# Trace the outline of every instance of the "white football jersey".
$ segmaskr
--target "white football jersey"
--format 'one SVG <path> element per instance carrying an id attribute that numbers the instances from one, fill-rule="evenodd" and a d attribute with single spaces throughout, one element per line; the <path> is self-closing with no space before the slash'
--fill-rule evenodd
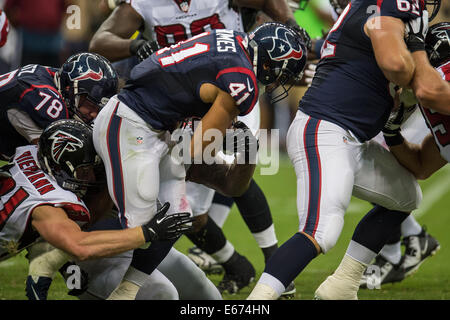
<path id="1" fill-rule="evenodd" d="M 428 125 L 431 130 L 442 157 L 450 163 L 450 116 L 441 114 L 429 109 L 421 107 L 421 110 Z M 436 69 L 442 75 L 443 79 L 450 82 L 450 61 Z"/>
<path id="2" fill-rule="evenodd" d="M 12 162 L 12 166 L 8 168 L 7 172 L 0 173 L 0 261 L 8 258 L 35 241 L 40 235 L 31 227 L 31 214 L 36 207 L 43 205 L 50 205 L 63 208 L 66 212 L 69 218 L 82 225 L 88 222 L 90 218 L 89 211 L 83 202 L 73 193 L 63 189 L 57 184 L 55 180 L 45 173 L 38 167 L 37 152 L 37 146 L 24 146 L 16 149 L 16 153 Z"/>
<path id="3" fill-rule="evenodd" d="M 237 31 L 244 32 L 243 23 L 240 13 L 229 6 L 229 0 L 128 0 L 127 2 L 140 14 L 145 22 L 146 29 L 145 34 L 150 38 L 156 40 L 161 47 L 165 47 L 212 29 L 229 29 Z"/>

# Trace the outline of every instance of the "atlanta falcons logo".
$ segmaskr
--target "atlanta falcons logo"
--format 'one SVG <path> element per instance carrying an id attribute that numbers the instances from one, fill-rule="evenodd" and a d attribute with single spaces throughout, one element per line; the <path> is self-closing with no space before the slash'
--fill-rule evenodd
<path id="1" fill-rule="evenodd" d="M 303 51 L 297 41 L 289 41 L 289 37 L 290 38 L 294 39 L 294 35 L 288 30 L 280 27 L 276 31 L 277 37 L 273 37 L 273 46 L 271 51 L 269 52 L 272 59 L 278 61 L 292 58 L 296 60 L 302 59 L 303 55 Z M 295 48 L 290 44 L 298 44 Z"/>
<path id="2" fill-rule="evenodd" d="M 175 1 L 181 10 L 186 13 L 187 12 L 189 11 L 190 4 L 191 0 L 175 0 Z"/>
<path id="3" fill-rule="evenodd" d="M 103 78 L 103 70 L 99 67 L 98 71 L 93 70 L 90 65 L 89 62 L 90 57 L 84 55 L 80 55 L 77 60 L 69 74 L 69 78 L 73 81 L 77 80 L 78 81 L 90 79 L 90 80 L 99 81 Z"/>
<path id="4" fill-rule="evenodd" d="M 434 35 L 438 38 L 442 40 L 446 40 L 450 42 L 450 26 L 446 25 L 445 25 L 432 30 L 432 34 Z"/>
<path id="5" fill-rule="evenodd" d="M 78 149 L 83 147 L 83 142 L 79 139 L 72 135 L 63 131 L 59 130 L 49 137 L 49 140 L 53 140 L 51 148 L 51 154 L 52 158 L 55 162 L 59 164 L 59 160 L 65 151 L 72 152 L 76 151 Z"/>

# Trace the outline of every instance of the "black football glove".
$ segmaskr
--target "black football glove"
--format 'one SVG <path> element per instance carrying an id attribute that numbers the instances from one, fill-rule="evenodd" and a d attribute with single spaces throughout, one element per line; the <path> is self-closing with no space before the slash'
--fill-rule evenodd
<path id="1" fill-rule="evenodd" d="M 425 51 L 425 39 L 428 29 L 428 14 L 427 10 L 423 10 L 422 14 L 420 17 L 411 20 L 406 23 L 405 34 L 405 41 L 409 51 L 411 52 L 420 51 Z"/>
<path id="2" fill-rule="evenodd" d="M 167 215 L 166 214 L 170 206 L 170 205 L 167 201 L 160 209 L 152 219 L 146 224 L 142 226 L 142 228 L 146 242 L 151 242 L 165 240 L 175 240 L 187 231 L 191 230 L 192 226 L 192 222 L 194 219 L 190 217 L 190 213 L 186 212 Z"/>
<path id="3" fill-rule="evenodd" d="M 232 154 L 240 152 L 245 154 L 245 161 L 248 162 L 249 160 L 250 151 L 253 150 L 258 151 L 259 147 L 259 143 L 257 138 L 253 134 L 247 125 L 241 121 L 235 121 L 232 126 L 232 130 L 227 130 L 226 134 L 223 141 L 223 149 L 224 153 Z"/>
<path id="4" fill-rule="evenodd" d="M 312 49 L 312 41 L 309 35 L 305 29 L 299 26 L 295 20 L 293 19 L 288 19 L 285 24 L 296 32 L 303 40 L 306 47 L 308 51 L 311 51 Z"/>
<path id="5" fill-rule="evenodd" d="M 137 56 L 140 62 L 141 62 L 150 56 L 156 51 L 159 50 L 159 46 L 156 41 L 148 41 L 141 39 L 135 39 L 131 41 L 130 46 L 130 53 Z"/>

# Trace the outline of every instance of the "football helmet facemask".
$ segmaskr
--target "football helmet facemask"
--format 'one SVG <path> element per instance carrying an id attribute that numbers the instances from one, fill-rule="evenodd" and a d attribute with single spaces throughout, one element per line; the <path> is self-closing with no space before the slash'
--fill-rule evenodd
<path id="1" fill-rule="evenodd" d="M 330 3 L 334 10 L 338 16 L 342 14 L 343 11 L 346 7 L 350 1 L 351 0 L 329 0 Z"/>
<path id="2" fill-rule="evenodd" d="M 104 185 L 105 181 L 98 181 L 98 177 L 103 175 L 104 168 L 101 160 L 95 151 L 92 139 L 92 128 L 83 122 L 73 119 L 66 119 L 53 122 L 44 130 L 39 140 L 38 147 L 38 158 L 39 164 L 42 170 L 54 178 L 61 187 L 74 193 L 81 198 L 85 195 L 88 188 Z"/>
<path id="3" fill-rule="evenodd" d="M 426 6 L 427 10 L 429 13 L 429 21 L 432 21 L 437 15 L 440 9 L 441 5 L 441 0 L 420 0 L 423 1 Z"/>
<path id="4" fill-rule="evenodd" d="M 431 65 L 435 67 L 438 67 L 450 60 L 450 22 L 441 22 L 430 27 L 427 34 L 425 41 L 426 49 Z"/>
<path id="5" fill-rule="evenodd" d="M 81 53 L 70 56 L 55 75 L 55 82 L 69 109 L 73 116 L 77 116 L 81 120 L 87 123 L 93 121 L 80 112 L 79 108 L 85 99 L 98 108 L 98 111 L 105 105 L 109 98 L 116 94 L 118 90 L 118 78 L 117 74 L 107 59 L 97 54 L 91 53 Z"/>
<path id="6" fill-rule="evenodd" d="M 265 92 L 273 93 L 275 89 L 280 87 L 282 90 L 276 96 L 272 96 L 272 103 L 279 101 L 287 96 L 290 89 L 295 82 L 301 78 L 306 64 L 307 54 L 307 50 L 302 38 L 299 34 L 283 24 L 270 22 L 262 25 L 248 35 L 248 50 L 250 58 L 253 64 L 253 70 L 259 82 L 267 87 Z"/>

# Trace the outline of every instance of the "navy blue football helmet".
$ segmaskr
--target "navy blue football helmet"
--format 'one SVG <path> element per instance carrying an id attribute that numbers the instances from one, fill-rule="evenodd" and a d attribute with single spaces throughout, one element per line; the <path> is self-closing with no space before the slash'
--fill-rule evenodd
<path id="1" fill-rule="evenodd" d="M 429 29 L 425 41 L 426 45 L 426 49 L 431 65 L 435 67 L 438 67 L 450 60 L 450 22 L 444 22 L 433 25 Z"/>
<path id="2" fill-rule="evenodd" d="M 282 91 L 272 98 L 271 102 L 274 103 L 286 97 L 294 82 L 301 79 L 306 64 L 307 54 L 307 50 L 303 40 L 299 34 L 290 28 L 282 24 L 269 22 L 260 26 L 248 35 L 248 51 L 253 64 L 254 71 L 259 82 L 266 86 L 272 86 L 269 93 L 273 92 L 276 88 L 281 87 Z"/>
<path id="3" fill-rule="evenodd" d="M 80 53 L 69 57 L 56 74 L 56 83 L 72 115 L 77 115 L 81 120 L 86 121 L 84 117 L 79 111 L 80 100 L 83 96 L 89 101 L 100 108 L 104 106 L 108 99 L 117 93 L 118 89 L 118 78 L 117 74 L 107 59 L 97 54 L 91 53 Z"/>

